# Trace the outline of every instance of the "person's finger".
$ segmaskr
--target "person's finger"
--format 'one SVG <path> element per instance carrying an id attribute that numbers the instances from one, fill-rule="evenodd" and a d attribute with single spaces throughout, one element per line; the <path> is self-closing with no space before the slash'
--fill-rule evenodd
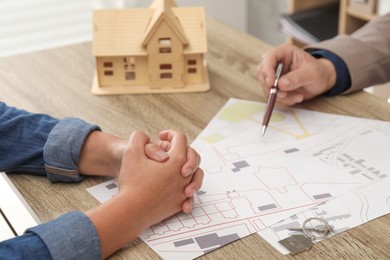
<path id="1" fill-rule="evenodd" d="M 185 189 L 185 195 L 188 197 L 190 197 L 194 195 L 201 187 L 203 182 L 204 174 L 203 170 L 199 168 L 198 168 L 193 175 L 192 178 L 191 182 L 189 183 Z"/>
<path id="2" fill-rule="evenodd" d="M 280 107 L 285 107 L 294 105 L 298 103 L 301 103 L 304 99 L 304 98 L 303 94 L 297 91 L 291 91 L 293 92 L 289 92 L 283 97 L 278 97 L 277 102 L 277 106 Z"/>
<path id="3" fill-rule="evenodd" d="M 191 212 L 193 208 L 194 199 L 193 195 L 192 197 L 187 198 L 182 205 L 182 211 L 187 214 Z"/>
<path id="4" fill-rule="evenodd" d="M 315 83 L 316 80 L 318 80 L 318 76 L 316 72 L 313 70 L 313 66 L 309 64 L 307 65 L 301 66 L 296 69 L 291 70 L 280 78 L 278 86 L 280 90 L 285 91 L 289 91 L 296 90 L 302 87 L 303 86 L 309 86 Z"/>
<path id="5" fill-rule="evenodd" d="M 262 58 L 261 62 L 259 66 L 260 73 L 262 74 L 261 77 L 265 78 L 266 83 L 269 88 L 273 85 L 275 78 L 275 74 L 277 66 L 280 62 L 284 64 L 283 72 L 282 73 L 290 70 L 293 62 L 294 58 L 296 52 L 300 52 L 303 51 L 299 48 L 291 45 L 284 44 L 274 48 L 264 54 Z"/>
<path id="6" fill-rule="evenodd" d="M 200 156 L 193 148 L 189 147 L 188 146 L 187 153 L 187 160 L 185 164 L 183 165 L 182 169 L 182 173 L 183 177 L 187 177 L 194 173 L 199 167 L 201 161 L 201 157 Z"/>
<path id="7" fill-rule="evenodd" d="M 145 145 L 150 142 L 150 138 L 142 132 L 140 131 L 134 131 L 131 135 L 127 144 L 124 150 L 123 155 L 121 169 L 125 169 L 133 163 L 133 161 L 140 161 L 148 157 L 146 156 L 145 151 Z"/>
<path id="8" fill-rule="evenodd" d="M 279 90 L 277 93 L 277 97 L 278 99 L 282 99 L 286 98 L 288 93 L 284 91 Z"/>
<path id="9" fill-rule="evenodd" d="M 159 140 L 154 142 L 156 143 L 156 145 L 160 147 L 163 151 L 168 152 L 171 147 L 171 143 L 169 141 Z"/>
<path id="10" fill-rule="evenodd" d="M 165 151 L 165 150 L 160 147 L 160 146 L 153 142 L 150 142 L 145 145 L 145 153 L 147 156 L 149 158 L 155 161 L 162 162 L 166 161 L 169 157 L 169 156 Z"/>
<path id="11" fill-rule="evenodd" d="M 260 81 L 265 85 L 265 87 L 269 89 L 272 86 L 275 79 L 275 73 L 278 61 L 277 54 L 277 50 L 273 50 L 263 55 L 262 58 L 261 62 L 258 68 L 258 73 Z"/>
<path id="12" fill-rule="evenodd" d="M 166 130 L 161 132 L 160 132 L 159 136 L 162 141 L 166 141 L 170 142 L 170 149 L 167 151 L 169 154 L 174 153 L 181 156 L 184 151 L 186 157 L 186 151 L 188 146 L 186 137 L 184 134 L 171 130 Z"/>

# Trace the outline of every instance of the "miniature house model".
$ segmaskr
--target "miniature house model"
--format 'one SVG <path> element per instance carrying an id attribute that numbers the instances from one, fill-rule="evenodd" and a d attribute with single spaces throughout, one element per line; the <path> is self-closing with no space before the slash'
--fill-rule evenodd
<path id="1" fill-rule="evenodd" d="M 92 89 L 92 93 L 97 95 L 139 93 L 157 93 L 190 92 L 205 91 L 209 89 L 208 72 L 204 56 L 207 51 L 207 44 L 205 22 L 205 12 L 203 7 L 177 7 L 173 0 L 154 0 L 149 8 L 117 9 L 103 9 L 94 11 L 93 20 L 94 25 L 93 32 L 93 54 L 96 58 L 96 73 Z"/>

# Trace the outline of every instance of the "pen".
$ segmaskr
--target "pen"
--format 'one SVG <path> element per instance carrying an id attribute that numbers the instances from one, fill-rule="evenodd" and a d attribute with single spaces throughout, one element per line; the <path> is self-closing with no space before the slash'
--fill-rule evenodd
<path id="1" fill-rule="evenodd" d="M 279 63 L 276 70 L 275 79 L 273 86 L 271 87 L 269 97 L 267 103 L 266 109 L 263 120 L 262 135 L 263 136 L 264 135 L 271 117 L 276 100 L 278 89 L 278 82 L 282 72 L 283 68 L 283 64 Z"/>

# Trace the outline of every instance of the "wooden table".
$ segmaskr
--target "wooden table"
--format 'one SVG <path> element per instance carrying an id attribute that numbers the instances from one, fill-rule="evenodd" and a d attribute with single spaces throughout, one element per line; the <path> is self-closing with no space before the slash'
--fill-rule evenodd
<path id="1" fill-rule="evenodd" d="M 255 75 L 255 69 L 262 54 L 271 47 L 255 38 L 231 28 L 216 20 L 207 19 L 209 50 L 207 56 L 212 90 L 204 93 L 108 96 L 93 96 L 90 92 L 94 68 L 94 60 L 91 53 L 91 43 L 86 43 L 12 57 L 0 59 L 0 100 L 10 105 L 41 113 L 47 113 L 60 118 L 70 116 L 79 117 L 101 126 L 105 131 L 127 138 L 133 130 L 140 129 L 155 137 L 160 130 L 172 128 L 186 133 L 191 143 L 195 138 L 230 97 L 260 101 L 265 101 Z M 282 255 L 256 234 L 235 242 L 202 257 L 202 259 L 294 259 L 384 259 L 390 257 L 390 216 L 388 215 L 325 240 L 317 244 L 310 250 L 294 257 Z M 102 182 L 103 178 L 91 177 L 78 184 L 50 184 L 45 178 L 22 175 L 11 175 L 10 177 L 42 221 L 47 221 L 71 210 L 86 210 L 98 204 L 84 189 Z M 311 110 L 390 121 L 390 106 L 385 101 L 364 92 L 360 92 L 352 95 L 327 98 L 319 98 L 296 107 Z M 139 239 L 114 255 L 112 259 L 159 259 L 158 255 Z"/>

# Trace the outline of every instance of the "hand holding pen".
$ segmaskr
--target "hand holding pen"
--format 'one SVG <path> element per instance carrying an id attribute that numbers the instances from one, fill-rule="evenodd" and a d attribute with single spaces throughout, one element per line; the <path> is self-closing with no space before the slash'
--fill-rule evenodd
<path id="1" fill-rule="evenodd" d="M 262 135 L 262 137 L 265 133 L 269 123 L 276 101 L 277 94 L 278 90 L 278 82 L 280 77 L 283 70 L 283 64 L 279 63 L 276 70 L 275 79 L 273 86 L 271 87 L 269 97 L 267 103 L 266 109 L 263 120 Z"/>
<path id="2" fill-rule="evenodd" d="M 336 83 L 337 75 L 334 64 L 330 60 L 323 58 L 316 58 L 303 49 L 289 44 L 284 44 L 271 49 L 261 56 L 261 60 L 257 67 L 257 76 L 262 86 L 264 96 L 268 96 L 270 89 L 274 82 L 275 72 L 278 62 L 282 62 L 284 66 L 282 75 L 278 83 L 278 89 L 277 105 L 283 107 L 288 107 L 316 97 L 328 91 L 334 87 Z"/>

